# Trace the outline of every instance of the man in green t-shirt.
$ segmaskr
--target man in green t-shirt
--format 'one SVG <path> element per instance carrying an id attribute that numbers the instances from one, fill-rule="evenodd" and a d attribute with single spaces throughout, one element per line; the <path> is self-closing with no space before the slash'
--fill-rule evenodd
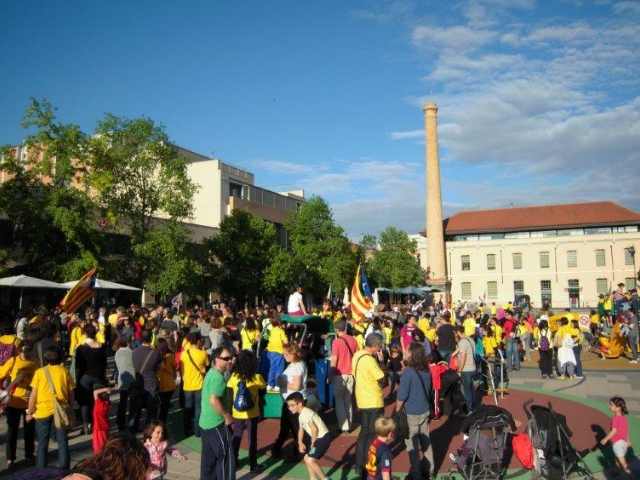
<path id="1" fill-rule="evenodd" d="M 233 422 L 231 411 L 232 406 L 224 375 L 232 366 L 233 356 L 231 351 L 225 347 L 218 347 L 212 351 L 212 367 L 205 377 L 202 392 L 201 411 L 199 422 L 202 443 L 201 480 L 214 480 L 219 479 L 236 480 L 235 461 L 232 446 L 230 426 Z"/>

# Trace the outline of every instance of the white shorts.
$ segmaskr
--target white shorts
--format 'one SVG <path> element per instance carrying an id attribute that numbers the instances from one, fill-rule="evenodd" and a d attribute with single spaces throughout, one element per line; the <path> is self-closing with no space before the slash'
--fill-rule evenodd
<path id="1" fill-rule="evenodd" d="M 628 446 L 627 442 L 623 440 L 619 440 L 612 444 L 613 451 L 615 456 L 618 457 L 625 457 L 627 452 Z"/>

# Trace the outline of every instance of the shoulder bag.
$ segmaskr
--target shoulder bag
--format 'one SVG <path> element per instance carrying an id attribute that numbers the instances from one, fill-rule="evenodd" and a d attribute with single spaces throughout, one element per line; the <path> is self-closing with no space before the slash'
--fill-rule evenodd
<path id="1" fill-rule="evenodd" d="M 56 429 L 60 429 L 71 430 L 75 425 L 75 413 L 72 407 L 69 403 L 63 404 L 58 400 L 55 389 L 48 367 L 44 367 L 45 375 L 46 375 L 49 387 L 53 394 L 54 400 L 54 422 Z"/>

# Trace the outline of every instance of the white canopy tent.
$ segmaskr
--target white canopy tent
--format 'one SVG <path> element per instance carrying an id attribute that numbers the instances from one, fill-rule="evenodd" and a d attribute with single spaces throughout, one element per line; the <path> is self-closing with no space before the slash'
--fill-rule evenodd
<path id="1" fill-rule="evenodd" d="M 53 289 L 59 289 L 66 290 L 68 287 L 62 284 L 42 279 L 23 275 L 7 277 L 0 279 L 0 286 L 4 286 L 12 288 L 20 288 L 20 293 L 19 308 L 22 309 L 23 291 L 26 288 Z"/>
<path id="2" fill-rule="evenodd" d="M 96 279 L 95 288 L 105 290 L 116 290 L 137 291 L 141 291 L 141 289 L 136 287 L 126 285 L 118 283 L 100 279 Z M 63 287 L 69 289 L 76 285 L 79 280 L 62 283 Z"/>

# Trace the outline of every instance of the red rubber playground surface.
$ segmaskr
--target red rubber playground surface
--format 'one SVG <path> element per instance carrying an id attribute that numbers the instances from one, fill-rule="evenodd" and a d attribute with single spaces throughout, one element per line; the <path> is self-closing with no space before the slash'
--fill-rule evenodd
<path id="1" fill-rule="evenodd" d="M 499 402 L 500 406 L 508 410 L 514 417 L 518 433 L 524 432 L 527 419 L 522 406 L 527 400 L 534 399 L 534 404 L 546 406 L 550 401 L 556 412 L 566 416 L 569 428 L 573 431 L 572 444 L 579 452 L 585 452 L 587 464 L 595 473 L 610 467 L 613 460 L 609 453 L 595 448 L 598 439 L 602 438 L 609 430 L 609 421 L 610 413 L 607 405 L 577 397 L 540 390 L 511 389 Z M 293 443 L 289 440 L 284 446 L 282 459 L 269 458 L 269 451 L 279 431 L 279 419 L 266 419 L 259 423 L 258 438 L 258 453 L 261 462 L 266 464 L 269 473 L 291 477 L 308 478 L 308 474 L 303 463 L 286 463 L 293 451 Z M 463 438 L 460 429 L 463 418 L 454 416 L 435 420 L 430 424 L 431 436 L 437 473 L 444 473 L 453 465 L 448 454 L 454 452 L 462 445 Z M 352 467 L 359 428 L 352 432 L 334 436 L 331 446 L 327 453 L 320 461 L 328 477 L 337 478 L 351 478 L 355 476 Z M 395 476 L 400 476 L 409 471 L 409 461 L 404 443 L 393 445 L 394 456 L 393 471 Z M 530 474 L 508 450 L 509 464 L 507 478 L 516 478 Z M 630 415 L 630 432 L 632 432 L 632 443 L 639 442 L 640 438 L 634 440 L 633 435 L 640 435 L 640 420 Z M 336 430 L 334 413 L 331 409 L 322 414 L 331 432 Z M 200 440 L 192 437 L 181 442 L 192 450 L 201 451 Z M 248 445 L 244 436 L 240 458 L 240 468 L 247 466 L 246 451 Z M 486 395 L 482 402 L 493 404 L 493 398 Z M 392 405 L 387 405 L 386 412 L 391 413 Z"/>

